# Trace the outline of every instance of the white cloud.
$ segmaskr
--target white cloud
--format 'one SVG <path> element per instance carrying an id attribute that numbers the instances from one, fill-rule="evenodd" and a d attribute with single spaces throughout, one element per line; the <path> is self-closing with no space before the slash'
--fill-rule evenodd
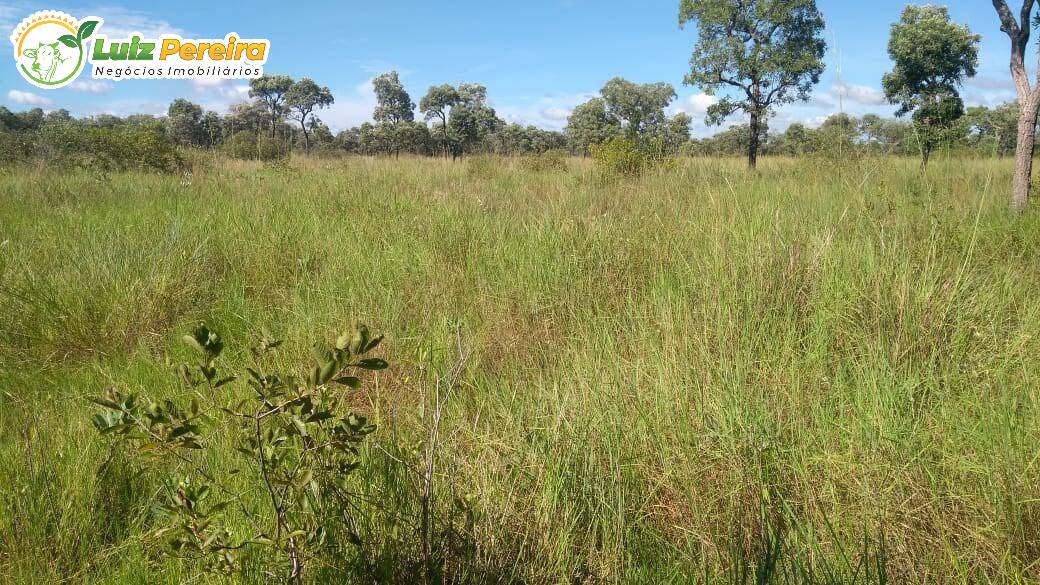
<path id="1" fill-rule="evenodd" d="M 539 113 L 546 119 L 555 121 L 566 120 L 574 109 L 552 106 L 544 109 Z"/>
<path id="2" fill-rule="evenodd" d="M 194 90 L 196 94 L 216 97 L 223 101 L 234 103 L 248 100 L 249 88 L 249 84 L 240 80 L 224 79 L 198 79 L 191 82 Z"/>
<path id="3" fill-rule="evenodd" d="M 372 115 L 377 103 L 371 78 L 364 82 L 355 86 L 351 92 L 341 96 L 339 91 L 333 90 L 336 100 L 330 108 L 316 112 L 317 116 L 334 130 L 342 130 L 359 125 L 364 122 L 372 120 Z"/>
<path id="4" fill-rule="evenodd" d="M 127 38 L 133 33 L 140 33 L 146 37 L 158 37 L 164 34 L 177 34 L 181 36 L 191 36 L 185 30 L 175 26 L 165 20 L 153 18 L 141 12 L 118 6 L 104 6 L 79 11 L 83 14 L 91 14 L 104 18 L 102 32 L 110 38 Z"/>
<path id="5" fill-rule="evenodd" d="M 534 98 L 519 98 L 516 104 L 492 103 L 498 115 L 507 122 L 522 125 L 531 125 L 545 129 L 554 130 L 562 130 L 566 125 L 566 121 L 575 107 L 595 97 L 595 93 L 575 93 L 571 94 L 549 94 Z"/>
<path id="6" fill-rule="evenodd" d="M 837 99 L 843 99 L 855 103 L 865 105 L 880 105 L 885 103 L 885 98 L 882 92 L 870 86 L 840 83 L 833 85 L 830 89 L 830 95 Z"/>
<path id="7" fill-rule="evenodd" d="M 30 92 L 15 90 L 10 90 L 7 94 L 7 101 L 17 104 L 40 106 L 52 104 L 52 99 Z"/>
<path id="8" fill-rule="evenodd" d="M 1013 81 L 1010 77 L 997 77 L 984 75 L 980 75 L 965 81 L 965 85 L 985 90 L 1002 90 L 1010 92 L 1014 92 L 1016 88 Z"/>
<path id="9" fill-rule="evenodd" d="M 98 80 L 85 79 L 83 80 L 78 80 L 70 84 L 68 87 L 73 90 L 87 93 L 98 94 L 105 93 L 112 90 L 114 88 L 114 84 L 110 82 Z"/>
<path id="10" fill-rule="evenodd" d="M 709 107 L 710 107 L 719 101 L 717 97 L 709 95 L 705 93 L 696 93 L 688 96 L 672 107 L 672 113 L 685 112 L 695 119 L 705 116 Z"/>

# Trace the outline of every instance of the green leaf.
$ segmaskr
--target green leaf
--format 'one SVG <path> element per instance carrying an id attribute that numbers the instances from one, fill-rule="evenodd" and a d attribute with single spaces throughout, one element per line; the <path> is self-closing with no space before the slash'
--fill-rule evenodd
<path id="1" fill-rule="evenodd" d="M 121 405 L 109 399 L 101 397 L 88 397 L 87 400 L 91 402 L 107 408 L 115 410 L 122 411 L 123 409 Z"/>
<path id="2" fill-rule="evenodd" d="M 385 360 L 378 358 L 370 358 L 359 361 L 356 365 L 361 368 L 374 371 L 386 369 L 389 364 Z"/>
<path id="3" fill-rule="evenodd" d="M 306 419 L 306 422 L 309 423 L 319 422 L 333 418 L 332 413 L 328 411 L 321 411 L 313 414 Z"/>
<path id="4" fill-rule="evenodd" d="M 59 37 L 58 39 L 61 43 L 70 48 L 76 48 L 80 46 L 79 40 L 71 35 L 66 34 Z"/>
<path id="5" fill-rule="evenodd" d="M 362 353 L 366 353 L 376 348 L 383 341 L 384 337 L 383 335 L 379 335 L 371 340 L 364 349 Z"/>
<path id="6" fill-rule="evenodd" d="M 334 382 L 347 386 L 354 389 L 358 388 L 360 385 L 360 379 L 356 377 L 347 376 L 335 378 Z"/>
<path id="7" fill-rule="evenodd" d="M 81 24 L 77 32 L 77 38 L 81 40 L 85 39 L 92 35 L 92 34 L 99 23 L 98 21 L 87 21 Z"/>
<path id="8" fill-rule="evenodd" d="M 340 368 L 338 363 L 335 361 L 330 361 L 323 366 L 318 375 L 318 384 L 324 384 L 333 378 Z"/>
<path id="9" fill-rule="evenodd" d="M 238 378 L 235 376 L 230 376 L 215 383 L 214 387 L 217 388 L 232 382 Z"/>

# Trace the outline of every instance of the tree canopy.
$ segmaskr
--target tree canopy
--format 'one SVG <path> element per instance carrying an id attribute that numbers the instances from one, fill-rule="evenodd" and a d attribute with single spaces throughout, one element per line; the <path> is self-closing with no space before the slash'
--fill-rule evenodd
<path id="1" fill-rule="evenodd" d="M 897 115 L 902 116 L 912 112 L 914 121 L 920 136 L 922 164 L 927 164 L 930 154 L 942 137 L 964 113 L 964 105 L 958 90 L 964 78 L 974 76 L 978 66 L 978 47 L 981 37 L 964 26 L 951 22 L 947 7 L 934 5 L 918 6 L 910 5 L 905 8 L 899 21 L 892 25 L 888 53 L 894 63 L 894 69 L 883 76 L 882 85 L 888 102 L 900 106 Z"/>
<path id="2" fill-rule="evenodd" d="M 721 99 L 708 109 L 708 124 L 718 124 L 737 111 L 745 112 L 750 118 L 749 166 L 755 166 L 757 160 L 759 125 L 775 106 L 808 99 L 812 87 L 817 84 L 824 69 L 825 42 L 823 38 L 824 20 L 814 0 L 680 0 L 679 26 L 695 21 L 699 37 L 690 61 L 691 69 L 684 82 L 712 95 L 721 95 Z"/>

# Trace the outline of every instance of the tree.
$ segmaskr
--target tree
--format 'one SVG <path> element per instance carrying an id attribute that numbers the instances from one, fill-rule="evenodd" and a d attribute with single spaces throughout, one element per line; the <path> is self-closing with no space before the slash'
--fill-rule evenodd
<path id="1" fill-rule="evenodd" d="M 373 117 L 376 122 L 384 122 L 396 125 L 400 122 L 409 122 L 414 120 L 414 111 L 415 105 L 401 83 L 397 71 L 392 71 L 374 78 L 372 82 L 377 101 L 377 105 Z"/>
<path id="2" fill-rule="evenodd" d="M 708 109 L 708 124 L 718 124 L 738 110 L 749 116 L 748 163 L 751 168 L 756 167 L 762 123 L 774 107 L 782 104 L 808 100 L 811 88 L 817 84 L 824 68 L 823 60 L 826 44 L 822 37 L 825 22 L 814 0 L 680 0 L 680 27 L 692 21 L 697 22 L 698 40 L 691 59 L 691 70 L 684 80 L 686 84 L 697 86 L 710 95 L 725 91 L 723 98 Z"/>
<path id="3" fill-rule="evenodd" d="M 972 33 L 967 27 L 953 23 L 945 6 L 909 6 L 904 9 L 900 21 L 892 25 L 888 52 L 895 65 L 892 71 L 884 75 L 882 82 L 886 97 L 890 103 L 898 105 L 897 117 L 913 112 L 913 119 L 919 140 L 922 158 L 922 168 L 927 165 L 931 153 L 964 112 L 964 106 L 957 89 L 965 77 L 974 77 L 978 64 L 978 47 L 981 37 Z"/>
<path id="4" fill-rule="evenodd" d="M 485 87 L 477 84 L 462 84 L 455 90 L 459 101 L 452 107 L 448 116 L 447 136 L 453 158 L 474 150 L 476 146 L 482 143 L 492 134 L 502 128 L 505 124 L 498 118 L 494 109 L 488 106 L 486 102 L 487 96 Z"/>
<path id="5" fill-rule="evenodd" d="M 404 142 L 405 136 L 399 136 L 401 122 L 413 122 L 415 105 L 401 83 L 395 70 L 372 79 L 377 102 L 373 117 L 377 123 L 387 125 L 387 132 L 391 140 L 391 148 L 395 153 L 399 153 Z"/>
<path id="6" fill-rule="evenodd" d="M 1031 15 L 1035 0 L 1022 0 L 1019 20 L 1015 19 L 1005 0 L 991 0 L 1001 22 L 1001 29 L 1011 40 L 1010 70 L 1015 84 L 1019 109 L 1014 173 L 1012 183 L 1012 208 L 1020 213 L 1029 202 L 1035 140 L 1035 129 L 1040 111 L 1040 69 L 1037 73 L 1038 77 L 1037 83 L 1031 86 L 1025 64 L 1025 52 L 1029 44 L 1032 24 Z"/>
<path id="7" fill-rule="evenodd" d="M 319 87 L 311 78 L 304 78 L 293 84 L 285 94 L 284 99 L 290 118 L 299 122 L 305 141 L 305 151 L 310 151 L 310 133 L 307 123 L 307 119 L 316 108 L 325 108 L 334 103 L 334 99 L 328 87 Z"/>
<path id="8" fill-rule="evenodd" d="M 591 146 L 601 143 L 619 134 L 621 129 L 617 120 L 608 114 L 605 100 L 597 97 L 577 106 L 568 118 L 565 132 L 568 141 L 575 152 L 579 152 L 585 157 L 588 153 Z"/>
<path id="9" fill-rule="evenodd" d="M 600 92 L 606 107 L 607 114 L 616 121 L 628 138 L 635 140 L 657 132 L 664 124 L 666 120 L 665 109 L 675 97 L 675 89 L 668 83 L 637 84 L 616 76 L 605 84 Z"/>
<path id="10" fill-rule="evenodd" d="M 448 117 L 450 110 L 461 101 L 458 91 L 452 86 L 448 84 L 437 86 L 431 86 L 426 94 L 421 100 L 419 106 L 427 121 L 440 120 L 440 133 L 439 138 L 444 156 L 448 154 L 449 143 L 448 134 Z"/>
<path id="11" fill-rule="evenodd" d="M 690 126 L 692 122 L 692 118 L 684 112 L 679 112 L 667 120 L 662 129 L 661 136 L 664 150 L 667 154 L 672 155 L 679 153 L 681 149 L 690 139 Z"/>
<path id="12" fill-rule="evenodd" d="M 267 115 L 267 111 L 263 103 L 259 102 L 244 102 L 242 103 L 234 104 L 229 108 L 229 112 L 224 119 L 225 133 L 229 136 L 247 130 L 258 136 L 261 133 L 263 124 Z"/>
<path id="13" fill-rule="evenodd" d="M 292 78 L 282 75 L 266 75 L 250 80 L 250 86 L 249 97 L 258 99 L 265 105 L 270 118 L 271 137 L 274 137 L 278 119 L 283 115 L 283 107 L 286 93 L 291 89 L 294 84 Z"/>
<path id="14" fill-rule="evenodd" d="M 201 146 L 204 140 L 202 125 L 203 111 L 200 106 L 182 98 L 178 98 L 171 103 L 168 109 L 165 127 L 168 136 L 174 143 L 186 146 Z"/>

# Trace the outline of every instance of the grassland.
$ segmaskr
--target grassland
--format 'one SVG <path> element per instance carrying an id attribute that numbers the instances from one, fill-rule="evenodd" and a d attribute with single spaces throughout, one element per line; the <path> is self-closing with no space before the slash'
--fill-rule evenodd
<path id="1" fill-rule="evenodd" d="M 523 170 L 513 161 L 348 160 L 269 166 L 216 163 L 189 176 L 61 174 L 16 168 L 0 179 L 0 582 L 144 583 L 209 581 L 191 565 L 164 557 L 151 534 L 150 504 L 160 489 L 156 470 L 114 454 L 89 424 L 95 408 L 84 399 L 111 386 L 163 396 L 182 393 L 166 363 L 188 357 L 177 339 L 202 319 L 223 333 L 229 344 L 228 364 L 245 363 L 247 342 L 264 326 L 286 340 L 285 363 L 305 362 L 311 342 L 361 320 L 389 335 L 382 352 L 394 364 L 353 401 L 379 425 L 355 481 L 365 503 L 358 512 L 365 548 L 345 547 L 313 576 L 321 582 L 410 581 L 418 576 L 417 470 L 431 433 L 430 378 L 452 366 L 459 341 L 470 354 L 459 383 L 445 404 L 436 454 L 436 558 L 446 580 L 465 582 L 590 583 L 753 582 L 764 573 L 776 582 L 1036 582 L 1040 568 L 1040 215 L 1013 218 L 1006 210 L 1009 161 L 937 160 L 923 177 L 912 160 L 767 160 L 754 176 L 737 160 L 695 160 L 634 180 L 606 181 L 577 159 L 568 172 Z"/>

